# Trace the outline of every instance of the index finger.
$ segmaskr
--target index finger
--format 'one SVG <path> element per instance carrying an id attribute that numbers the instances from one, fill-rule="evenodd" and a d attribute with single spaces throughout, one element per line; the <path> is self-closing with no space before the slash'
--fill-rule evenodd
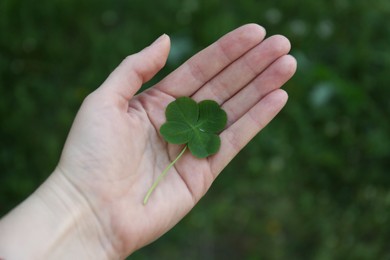
<path id="1" fill-rule="evenodd" d="M 191 58 L 178 68 L 157 84 L 155 88 L 165 93 L 174 97 L 185 96 L 190 96 L 194 93 L 207 82 L 215 76 L 226 67 L 261 42 L 265 36 L 265 29 L 257 24 L 246 24 L 227 34 L 214 43 Z"/>

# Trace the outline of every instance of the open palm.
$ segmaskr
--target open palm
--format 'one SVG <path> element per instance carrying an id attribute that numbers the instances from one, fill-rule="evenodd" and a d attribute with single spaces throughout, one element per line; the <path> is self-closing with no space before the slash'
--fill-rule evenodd
<path id="1" fill-rule="evenodd" d="M 154 76 L 165 64 L 169 51 L 169 37 L 163 36 L 156 42 L 139 53 L 128 57 L 121 64 L 98 89 L 87 97 L 80 109 L 67 140 L 57 171 L 80 195 L 87 202 L 94 217 L 110 255 L 125 256 L 156 239 L 177 223 L 199 200 L 209 188 L 213 181 L 228 163 L 283 107 L 287 99 L 287 93 L 279 89 L 294 73 L 296 66 L 295 59 L 288 55 L 290 44 L 284 36 L 273 36 L 263 40 L 266 32 L 259 25 L 250 24 L 236 29 L 193 57 L 153 87 L 135 96 L 142 84 Z M 197 159 L 187 151 L 170 171 L 151 196 L 147 205 L 143 205 L 144 196 L 156 178 L 173 159 L 179 154 L 183 147 L 166 143 L 159 134 L 159 128 L 165 120 L 165 108 L 172 101 L 179 96 L 188 96 L 198 101 L 209 99 L 217 101 L 228 114 L 228 125 L 221 135 L 221 147 L 218 153 L 205 159 Z"/>

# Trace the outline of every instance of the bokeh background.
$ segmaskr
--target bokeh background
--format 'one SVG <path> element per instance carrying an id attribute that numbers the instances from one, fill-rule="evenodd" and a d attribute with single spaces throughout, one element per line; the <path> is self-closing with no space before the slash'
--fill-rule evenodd
<path id="1" fill-rule="evenodd" d="M 163 33 L 170 34 L 172 41 L 172 51 L 167 65 L 157 77 L 144 87 L 152 85 L 195 53 L 234 28 L 249 22 L 259 23 L 267 29 L 268 35 L 283 34 L 291 40 L 293 48 L 291 53 L 297 58 L 299 67 L 296 75 L 285 87 L 291 98 L 282 113 L 246 147 L 227 168 L 196 208 L 172 230 L 157 241 L 135 253 L 131 259 L 390 259 L 390 122 L 390 0 L 338 0 L 242 0 L 238 1 L 220 0 L 111 1 L 76 0 L 34 1 L 0 0 L 0 217 L 26 197 L 48 176 L 57 163 L 61 149 L 76 112 L 84 97 L 98 86 L 125 56 L 138 51 Z"/>

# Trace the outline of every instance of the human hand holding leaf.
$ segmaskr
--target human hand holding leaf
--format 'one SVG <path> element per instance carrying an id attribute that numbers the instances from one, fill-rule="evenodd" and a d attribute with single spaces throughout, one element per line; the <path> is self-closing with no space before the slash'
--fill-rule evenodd
<path id="1" fill-rule="evenodd" d="M 210 100 L 204 100 L 197 104 L 195 101 L 187 97 L 180 97 L 168 105 L 165 111 L 167 122 L 162 125 L 160 129 L 160 133 L 167 142 L 174 144 L 187 144 L 173 162 L 162 172 L 149 190 L 144 199 L 144 204 L 146 204 L 150 196 L 161 180 L 178 159 L 183 155 L 187 147 L 196 158 L 204 158 L 216 153 L 219 149 L 221 143 L 220 138 L 217 134 L 225 128 L 227 121 L 227 116 L 225 111 L 219 107 L 217 102 Z"/>
<path id="2" fill-rule="evenodd" d="M 288 40 L 281 36 L 272 36 L 264 40 L 265 30 L 254 24 L 244 26 L 228 34 L 190 59 L 150 89 L 135 95 L 143 83 L 151 79 L 164 64 L 169 54 L 169 38 L 165 36 L 139 53 L 128 57 L 122 63 L 96 91 L 88 97 L 79 111 L 65 145 L 57 171 L 59 178 L 76 187 L 71 194 L 73 199 L 78 194 L 88 206 L 92 218 L 82 223 L 97 223 L 94 230 L 100 231 L 100 240 L 107 244 L 106 248 L 114 250 L 112 259 L 123 258 L 135 250 L 153 241 L 175 225 L 202 197 L 222 170 L 234 157 L 283 107 L 287 99 L 287 94 L 279 89 L 295 72 L 295 59 L 287 54 L 290 48 Z M 161 182 L 147 206 L 141 204 L 148 189 L 167 166 L 175 164 L 169 175 Z M 179 144 L 185 145 L 195 156 L 180 150 Z M 179 108 L 188 103 L 185 110 Z M 219 105 L 226 113 L 221 112 Z"/>

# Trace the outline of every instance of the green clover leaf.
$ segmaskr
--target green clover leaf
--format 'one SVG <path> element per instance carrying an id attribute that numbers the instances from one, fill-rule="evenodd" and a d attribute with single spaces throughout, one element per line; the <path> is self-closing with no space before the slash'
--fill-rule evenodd
<path id="1" fill-rule="evenodd" d="M 160 133 L 167 142 L 175 144 L 188 144 L 188 148 L 195 157 L 204 158 L 216 153 L 219 149 L 220 145 L 220 137 L 216 134 L 223 130 L 227 122 L 227 116 L 225 111 L 221 109 L 216 101 L 206 100 L 197 103 L 189 97 L 180 97 L 169 104 L 166 110 L 166 116 L 167 122 L 162 125 L 160 129 Z"/>
<path id="2" fill-rule="evenodd" d="M 217 134 L 223 130 L 227 123 L 227 115 L 225 111 L 221 109 L 217 102 L 210 100 L 205 100 L 198 103 L 188 97 L 180 97 L 167 106 L 165 113 L 167 121 L 161 126 L 160 133 L 167 142 L 174 144 L 187 144 L 177 157 L 170 163 L 158 177 L 149 190 L 144 199 L 143 203 L 146 204 L 150 196 L 159 183 L 169 170 L 184 153 L 188 147 L 191 153 L 198 158 L 205 158 L 215 153 L 219 150 L 221 142 L 220 138 Z"/>

